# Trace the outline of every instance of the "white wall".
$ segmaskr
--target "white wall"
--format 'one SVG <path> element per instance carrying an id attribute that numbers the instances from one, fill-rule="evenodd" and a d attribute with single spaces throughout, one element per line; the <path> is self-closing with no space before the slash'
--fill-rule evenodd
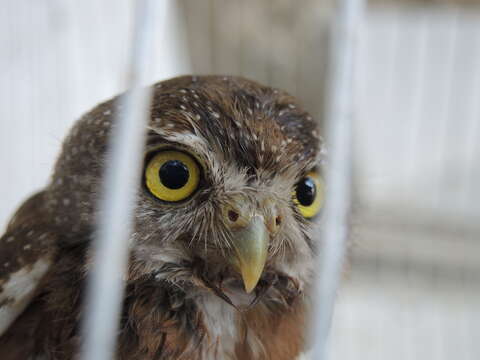
<path id="1" fill-rule="evenodd" d="M 128 0 L 2 0 L 0 15 L 0 223 L 0 230 L 17 206 L 30 194 L 45 185 L 65 134 L 74 121 L 96 104 L 113 96 L 123 90 L 125 81 L 125 69 L 127 64 L 133 14 L 133 2 Z M 174 0 L 163 0 L 159 10 L 155 39 L 154 66 L 150 70 L 152 82 L 189 72 L 189 59 L 181 21 L 176 15 L 178 11 Z"/>
<path id="2" fill-rule="evenodd" d="M 357 133 L 356 140 L 357 188 L 361 201 L 372 208 L 390 210 L 416 216 L 427 213 L 429 217 L 460 223 L 468 222 L 476 224 L 480 210 L 480 106 L 480 11 L 443 10 L 433 9 L 398 10 L 386 8 L 369 12 L 361 37 L 361 44 L 357 63 L 355 123 Z"/>

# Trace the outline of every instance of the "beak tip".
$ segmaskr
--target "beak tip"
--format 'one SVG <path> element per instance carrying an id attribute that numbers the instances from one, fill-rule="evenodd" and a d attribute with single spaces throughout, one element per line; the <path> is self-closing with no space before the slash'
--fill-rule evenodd
<path id="1" fill-rule="evenodd" d="M 256 286 L 256 283 L 255 285 L 244 283 L 245 290 L 247 294 L 250 294 Z"/>
<path id="2" fill-rule="evenodd" d="M 246 293 L 250 294 L 255 288 L 257 285 L 260 279 L 261 271 L 256 274 L 242 274 L 242 275 L 244 286 Z"/>

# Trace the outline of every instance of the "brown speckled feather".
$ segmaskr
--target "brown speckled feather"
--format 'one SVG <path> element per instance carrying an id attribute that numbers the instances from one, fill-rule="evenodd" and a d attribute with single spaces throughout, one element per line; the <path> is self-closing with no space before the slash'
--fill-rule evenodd
<path id="1" fill-rule="evenodd" d="M 185 76 L 155 84 L 149 122 L 144 128 L 147 133 L 146 158 L 160 149 L 174 149 L 191 155 L 202 169 L 198 189 L 187 200 L 171 203 L 158 200 L 142 185 L 138 192 L 129 268 L 126 277 L 126 292 L 119 334 L 118 359 L 184 359 L 199 360 L 222 359 L 295 359 L 303 350 L 305 324 L 315 248 L 311 235 L 315 223 L 302 217 L 291 196 L 298 181 L 313 169 L 321 172 L 323 153 L 316 123 L 294 98 L 283 91 L 270 88 L 242 78 L 213 76 Z M 79 326 L 82 315 L 83 291 L 91 262 L 89 244 L 93 240 L 99 190 L 107 153 L 108 138 L 117 115 L 123 111 L 116 97 L 98 106 L 76 123 L 65 141 L 50 183 L 45 190 L 28 200 L 14 217 L 0 243 L 0 325 L 7 329 L 0 339 L 0 359 L 16 360 L 38 355 L 51 360 L 74 359 L 80 345 Z M 255 290 L 249 295 L 242 289 L 240 276 L 228 260 L 236 255 L 231 244 L 234 239 L 225 210 L 240 202 L 263 217 L 270 231 L 265 267 Z M 10 285 L 12 280 L 27 279 L 28 292 L 19 295 Z M 15 308 L 2 324 L 2 309 Z"/>
<path id="2" fill-rule="evenodd" d="M 0 336 L 8 324 L 15 319 L 16 315 L 20 314 L 33 296 L 38 286 L 50 267 L 56 252 L 55 240 L 57 235 L 51 228 L 48 217 L 45 212 L 45 194 L 41 192 L 28 199 L 16 213 L 8 225 L 6 233 L 0 239 Z"/>
<path id="3" fill-rule="evenodd" d="M 25 359 L 33 352 L 35 329 L 35 324 L 38 320 L 34 306 L 30 302 L 41 289 L 42 283 L 52 264 L 56 253 L 56 234 L 50 226 L 50 221 L 45 211 L 45 193 L 41 192 L 33 196 L 25 202 L 12 218 L 5 233 L 0 239 L 0 352 L 2 359 Z M 12 332 L 1 336 L 12 322 L 13 323 L 30 303 L 30 309 L 22 316 L 22 323 L 29 324 L 18 329 L 14 336 Z"/>

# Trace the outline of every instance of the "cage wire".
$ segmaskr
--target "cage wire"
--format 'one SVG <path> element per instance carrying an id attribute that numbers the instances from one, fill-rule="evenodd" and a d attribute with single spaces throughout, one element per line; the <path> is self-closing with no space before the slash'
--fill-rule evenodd
<path id="1" fill-rule="evenodd" d="M 313 359 L 328 359 L 329 355 L 328 339 L 336 294 L 346 253 L 347 246 L 349 219 L 349 213 L 351 209 L 352 143 L 353 68 L 357 39 L 357 32 L 363 16 L 364 4 L 363 0 L 346 0 L 338 2 L 338 9 L 333 18 L 330 32 L 329 53 L 330 57 L 329 66 L 330 73 L 325 104 L 326 138 L 329 151 L 329 161 L 326 169 L 327 201 L 324 211 L 321 227 L 321 233 L 317 234 L 318 252 L 318 262 L 313 303 L 313 317 L 310 329 L 310 340 L 312 348 L 309 352 L 309 356 Z"/>
<path id="2" fill-rule="evenodd" d="M 480 250 L 478 218 L 480 211 L 480 79 L 480 9 L 475 2 L 442 4 L 412 1 L 400 4 L 378 0 L 369 3 L 356 34 L 358 42 L 353 64 L 352 152 L 354 209 L 344 273 L 336 298 L 329 343 L 330 358 L 347 359 L 369 358 L 390 359 L 477 359 L 480 354 L 480 315 L 477 308 L 480 295 Z M 74 120 L 94 105 L 124 90 L 126 73 L 134 25 L 134 2 L 126 0 L 41 1 L 3 0 L 0 15 L 0 63 L 2 71 L 0 86 L 0 152 L 2 200 L 0 204 L 0 223 L 5 225 L 13 211 L 25 197 L 46 183 L 62 140 Z M 324 121 L 324 102 L 320 101 L 331 88 L 327 85 L 328 29 L 333 17 L 334 2 L 271 0 L 209 1 L 162 1 L 149 16 L 161 20 L 151 26 L 152 53 L 142 78 L 149 83 L 184 73 L 216 73 L 240 75 L 286 90 L 297 96 L 320 121 Z"/>
<path id="3" fill-rule="evenodd" d="M 113 133 L 109 155 L 100 204 L 98 234 L 93 251 L 93 264 L 86 302 L 86 317 L 83 330 L 85 340 L 81 350 L 81 359 L 114 359 L 115 350 L 124 292 L 124 275 L 128 262 L 130 234 L 133 230 L 133 217 L 137 193 L 131 189 L 137 189 L 139 185 L 145 136 L 144 125 L 147 121 L 151 95 L 151 89 L 146 86 L 146 76 L 152 52 L 152 32 L 155 21 L 165 20 L 155 18 L 157 1 L 153 0 L 141 0 L 136 3 L 135 11 L 134 32 L 127 86 L 128 91 L 120 102 L 117 123 Z"/>

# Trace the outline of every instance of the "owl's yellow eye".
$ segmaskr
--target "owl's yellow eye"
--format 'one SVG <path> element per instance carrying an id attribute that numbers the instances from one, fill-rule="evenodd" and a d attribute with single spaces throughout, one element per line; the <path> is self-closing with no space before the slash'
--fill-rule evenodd
<path id="1" fill-rule="evenodd" d="M 312 218 L 320 211 L 323 206 L 325 195 L 325 185 L 323 180 L 320 175 L 314 172 L 310 172 L 297 183 L 293 196 L 294 202 L 298 207 L 302 215 L 306 218 Z"/>
<path id="2" fill-rule="evenodd" d="M 148 162 L 145 171 L 145 180 L 146 186 L 152 194 L 161 200 L 169 202 L 175 202 L 183 200 L 189 197 L 198 188 L 200 177 L 200 169 L 195 159 L 191 156 L 185 153 L 173 150 L 166 150 L 158 153 L 151 158 Z"/>

